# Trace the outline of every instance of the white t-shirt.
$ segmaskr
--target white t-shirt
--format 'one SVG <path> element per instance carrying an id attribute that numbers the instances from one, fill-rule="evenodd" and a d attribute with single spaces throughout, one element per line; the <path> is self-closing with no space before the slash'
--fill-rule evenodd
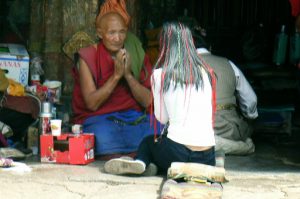
<path id="1" fill-rule="evenodd" d="M 203 75 L 203 90 L 200 86 L 197 91 L 195 86 L 183 87 L 177 86 L 176 90 L 174 90 L 174 84 L 171 84 L 167 92 L 162 94 L 161 87 L 161 77 L 162 69 L 155 69 L 151 78 L 151 82 L 154 98 L 154 112 L 155 116 L 162 124 L 166 124 L 169 120 L 168 138 L 178 143 L 185 145 L 205 147 L 206 146 L 214 146 L 215 144 L 214 132 L 212 124 L 212 88 L 207 75 L 204 70 L 202 71 Z"/>

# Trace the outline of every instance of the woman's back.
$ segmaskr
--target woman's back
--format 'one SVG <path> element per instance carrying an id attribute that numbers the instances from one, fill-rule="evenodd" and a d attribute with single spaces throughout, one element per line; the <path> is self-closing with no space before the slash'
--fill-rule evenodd
<path id="1" fill-rule="evenodd" d="M 169 122 L 168 137 L 174 141 L 185 145 L 196 146 L 211 146 L 215 145 L 214 137 L 214 133 L 212 125 L 212 88 L 208 76 L 204 70 L 202 70 L 203 78 L 203 88 L 196 89 L 196 85 L 188 86 L 177 86 L 175 89 L 174 82 L 171 82 L 169 89 L 165 92 L 161 94 L 161 78 L 162 69 L 156 69 L 153 74 L 153 83 L 154 105 L 155 115 L 158 120 L 163 123 Z"/>

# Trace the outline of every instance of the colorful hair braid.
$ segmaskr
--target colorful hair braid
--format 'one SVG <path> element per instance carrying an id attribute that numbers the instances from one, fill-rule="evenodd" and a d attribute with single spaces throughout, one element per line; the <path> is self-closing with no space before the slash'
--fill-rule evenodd
<path id="1" fill-rule="evenodd" d="M 176 90 L 177 86 L 188 88 L 191 88 L 190 85 L 195 85 L 196 89 L 203 89 L 203 81 L 202 70 L 206 71 L 210 81 L 212 89 L 212 120 L 214 125 L 215 114 L 216 108 L 216 95 L 215 88 L 216 82 L 215 75 L 211 67 L 206 63 L 198 56 L 194 43 L 193 39 L 192 34 L 189 28 L 183 24 L 174 22 L 175 23 L 168 23 L 164 24 L 162 30 L 159 41 L 160 45 L 160 53 L 155 68 L 162 68 L 161 81 L 160 99 L 162 100 L 163 93 L 167 92 L 169 88 L 171 83 L 174 83 L 174 87 Z M 185 98 L 191 94 L 186 93 Z M 185 92 L 189 91 L 186 88 Z"/>

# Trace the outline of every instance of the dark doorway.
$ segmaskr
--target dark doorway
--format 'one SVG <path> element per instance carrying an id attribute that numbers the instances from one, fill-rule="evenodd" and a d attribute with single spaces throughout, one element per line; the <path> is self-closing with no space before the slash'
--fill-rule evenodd
<path id="1" fill-rule="evenodd" d="M 0 5 L 0 42 L 3 43 L 18 43 L 20 44 L 27 45 L 29 37 L 30 11 L 30 2 L 32 1 L 26 0 L 1 0 Z"/>

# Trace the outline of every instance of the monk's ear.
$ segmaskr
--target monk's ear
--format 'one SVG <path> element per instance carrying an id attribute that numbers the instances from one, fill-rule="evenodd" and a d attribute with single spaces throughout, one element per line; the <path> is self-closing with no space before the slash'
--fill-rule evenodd
<path id="1" fill-rule="evenodd" d="M 102 39 L 103 31 L 101 28 L 97 28 L 96 32 L 97 30 L 97 34 L 98 38 Z"/>

